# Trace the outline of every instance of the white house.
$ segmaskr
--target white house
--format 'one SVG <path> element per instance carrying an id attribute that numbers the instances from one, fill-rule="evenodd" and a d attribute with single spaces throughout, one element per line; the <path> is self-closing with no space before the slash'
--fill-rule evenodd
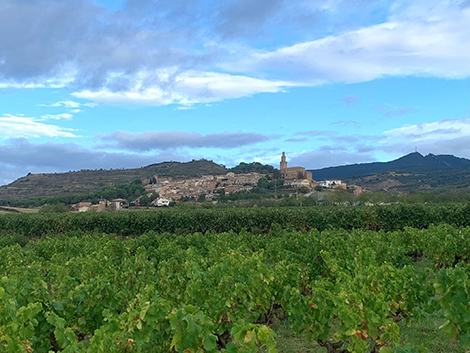
<path id="1" fill-rule="evenodd" d="M 121 198 L 116 199 L 112 200 L 112 203 L 114 203 L 114 206 L 116 211 L 121 209 L 122 207 L 122 205 L 125 201 L 126 203 L 126 200 Z"/>
<path id="2" fill-rule="evenodd" d="M 303 187 L 309 187 L 311 186 L 311 182 L 309 180 L 305 179 L 303 180 L 288 180 L 284 182 L 285 187 L 286 186 Z"/>
<path id="3" fill-rule="evenodd" d="M 153 203 L 152 201 L 153 204 L 155 201 L 155 205 L 158 207 L 167 206 L 169 206 L 170 200 L 169 200 L 165 198 L 160 198 L 156 199 Z"/>
<path id="4" fill-rule="evenodd" d="M 340 187 L 343 187 L 343 182 L 340 180 L 325 180 L 321 182 L 320 181 L 320 185 L 323 187 L 330 188 Z"/>

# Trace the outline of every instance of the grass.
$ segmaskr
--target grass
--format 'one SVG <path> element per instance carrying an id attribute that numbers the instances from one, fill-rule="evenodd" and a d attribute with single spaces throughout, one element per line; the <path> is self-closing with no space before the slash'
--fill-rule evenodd
<path id="1" fill-rule="evenodd" d="M 19 213 L 38 213 L 39 209 L 35 208 L 27 208 L 13 207 L 7 206 L 9 207 L 4 206 L 0 206 L 0 214 Z"/>
<path id="2" fill-rule="evenodd" d="M 326 353 L 326 348 L 318 346 L 315 342 L 310 342 L 302 337 L 296 337 L 294 333 L 290 328 L 287 320 L 282 320 L 274 324 L 273 329 L 276 333 L 278 335 L 276 340 L 279 353 Z"/>
<path id="3" fill-rule="evenodd" d="M 403 322 L 399 323 L 400 329 L 401 344 L 404 345 L 411 342 L 417 345 L 421 345 L 427 348 L 428 353 L 465 353 L 465 350 L 459 342 L 453 339 L 445 333 L 438 329 L 446 321 L 441 310 L 430 315 L 426 315 L 425 319 L 420 322 L 415 322 L 411 327 L 407 327 Z M 287 319 L 274 324 L 273 329 L 277 335 L 276 339 L 279 353 L 326 353 L 326 348 L 318 346 L 315 342 L 310 342 L 303 337 L 296 337 L 294 333 L 290 328 Z"/>
<path id="4" fill-rule="evenodd" d="M 465 350 L 460 343 L 445 333 L 439 330 L 439 326 L 446 322 L 446 320 L 443 314 L 442 309 L 432 314 L 425 315 L 425 319 L 419 322 L 413 323 L 412 327 L 408 327 L 403 323 L 399 323 L 401 343 L 405 344 L 409 342 L 415 343 L 415 345 L 421 345 L 427 348 L 428 353 L 464 353 Z"/>
<path id="5" fill-rule="evenodd" d="M 442 309 L 431 314 L 425 314 L 422 320 L 413 322 L 411 327 L 407 327 L 403 321 L 399 323 L 400 331 L 401 345 L 412 343 L 423 346 L 427 349 L 428 353 L 466 353 L 465 348 L 457 341 L 439 329 L 440 326 L 446 322 Z M 279 353 L 326 353 L 326 348 L 320 347 L 314 342 L 310 342 L 303 337 L 296 337 L 294 333 L 289 326 L 288 320 L 283 320 L 275 323 L 273 329 L 277 335 L 277 343 Z M 414 264 L 415 273 L 418 273 L 432 266 L 431 262 L 424 258 Z"/>

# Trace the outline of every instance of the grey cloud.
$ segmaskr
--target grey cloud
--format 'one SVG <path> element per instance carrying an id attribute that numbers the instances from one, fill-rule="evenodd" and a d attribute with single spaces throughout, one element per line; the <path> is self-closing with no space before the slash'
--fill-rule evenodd
<path id="1" fill-rule="evenodd" d="M 103 151 L 87 149 L 72 143 L 65 144 L 57 143 L 31 143 L 26 138 L 9 139 L 5 144 L 0 144 L 0 184 L 4 184 L 12 181 L 20 176 L 25 175 L 29 172 L 35 173 L 52 172 L 61 172 L 84 169 L 135 168 L 155 163 L 172 160 L 175 161 L 185 161 L 197 157 L 171 153 L 166 151 L 159 153 L 148 155 L 125 153 L 114 153 Z"/>
<path id="2" fill-rule="evenodd" d="M 407 107 L 398 108 L 389 106 L 374 106 L 374 109 L 380 112 L 385 116 L 387 117 L 394 116 L 398 116 L 406 114 L 411 110 Z"/>
<path id="3" fill-rule="evenodd" d="M 243 153 L 238 154 L 238 157 L 242 158 L 240 159 L 247 158 L 242 154 L 251 154 L 251 155 L 259 153 L 263 153 L 263 154 L 275 152 L 279 152 L 279 148 L 276 147 L 272 148 L 265 148 L 253 147 L 251 148 L 246 148 L 241 151 Z"/>
<path id="4" fill-rule="evenodd" d="M 373 135 L 363 135 L 356 134 L 352 135 L 348 135 L 336 136 L 331 137 L 332 142 L 337 142 L 342 143 L 340 142 L 350 143 L 354 143 L 362 141 L 376 141 L 381 138 L 381 136 Z"/>
<path id="5" fill-rule="evenodd" d="M 347 105 L 352 105 L 360 103 L 360 98 L 356 96 L 347 96 L 347 97 L 340 99 Z"/>
<path id="6" fill-rule="evenodd" d="M 295 135 L 302 136 L 325 137 L 329 137 L 332 136 L 337 135 L 337 132 L 336 131 L 328 130 L 309 130 L 307 131 L 300 131 L 295 133 Z"/>
<path id="7" fill-rule="evenodd" d="M 326 147 L 320 150 L 317 150 L 304 153 L 292 158 L 290 162 L 293 165 L 299 165 L 304 166 L 308 169 L 317 169 L 326 167 L 343 165 L 348 164 L 371 162 L 376 160 L 371 154 L 367 153 L 347 152 L 349 151 L 327 149 Z"/>
<path id="8" fill-rule="evenodd" d="M 347 149 L 347 147 L 342 145 L 323 145 L 318 148 L 318 151 L 322 152 L 341 151 L 346 151 Z"/>
<path id="9" fill-rule="evenodd" d="M 260 31 L 264 33 L 264 27 L 267 21 L 268 21 L 282 9 L 282 0 L 240 0 L 238 1 L 234 1 L 229 5 L 224 5 L 218 16 L 218 20 L 222 22 L 218 29 L 226 36 L 231 37 L 238 37 L 242 35 L 255 36 L 260 36 Z"/>
<path id="10" fill-rule="evenodd" d="M 334 125 L 348 125 L 356 127 L 360 127 L 361 126 L 357 121 L 349 120 L 341 120 L 331 123 Z"/>
<path id="11" fill-rule="evenodd" d="M 288 142 L 304 142 L 308 141 L 308 138 L 307 137 L 304 137 L 300 138 L 289 138 L 284 141 Z"/>
<path id="12" fill-rule="evenodd" d="M 197 67 L 198 55 L 190 55 L 187 49 L 192 47 L 190 38 L 193 32 L 173 31 L 169 26 L 174 21 L 152 20 L 152 13 L 163 17 L 167 12 L 161 6 L 158 12 L 149 12 L 139 22 L 129 14 L 122 12 L 112 13 L 90 1 L 37 0 L 33 1 L 4 0 L 0 14 L 0 51 L 2 55 L 2 64 L 0 68 L 0 77 L 17 81 L 28 80 L 34 81 L 52 77 L 66 76 L 73 72 L 78 71 L 71 79 L 76 86 L 91 88 L 101 87 L 105 84 L 116 90 L 127 88 L 132 83 L 122 78 L 109 81 L 109 72 L 121 72 L 128 75 L 144 68 L 156 68 L 176 65 Z"/>
<path id="13" fill-rule="evenodd" d="M 268 39 L 276 34 L 271 32 L 273 23 L 282 26 L 283 32 L 289 34 L 288 38 L 299 37 L 303 40 L 322 34 L 319 30 L 320 24 L 326 28 L 334 28 L 341 32 L 362 24 L 374 16 L 374 11 L 384 5 L 379 2 L 366 0 L 362 1 L 352 1 L 342 0 L 333 2 L 329 0 L 305 1 L 273 0 L 243 0 L 239 1 L 225 1 L 219 2 L 218 7 L 211 18 L 215 24 L 216 33 L 221 32 L 223 36 L 246 41 L 247 38 L 258 38 L 262 36 Z"/>
<path id="14" fill-rule="evenodd" d="M 354 143 L 359 141 L 361 139 L 357 136 L 337 136 L 339 137 L 335 137 L 332 139 L 336 142 Z"/>
<path id="15" fill-rule="evenodd" d="M 65 1 L 61 0 L 2 0 L 0 15 L 0 80 L 14 83 L 28 82 L 38 83 L 52 80 L 67 81 L 66 85 L 75 89 L 99 89 L 105 86 L 110 91 L 121 91 L 130 89 L 135 83 L 135 74 L 141 71 L 147 72 L 147 77 L 142 80 L 140 90 L 152 85 L 169 90 L 173 82 L 171 78 L 189 70 L 210 70 L 215 58 L 229 54 L 223 43 L 217 44 L 217 37 L 229 35 L 240 38 L 250 32 L 258 36 L 260 31 L 253 31 L 254 26 L 258 26 L 273 13 L 282 13 L 281 0 L 270 1 L 266 0 L 233 2 L 209 5 L 187 0 L 128 0 L 120 11 L 112 12 L 90 0 Z M 151 70 L 171 68 L 173 72 L 163 81 L 156 75 L 151 75 Z M 118 72 L 119 76 L 109 75 Z"/>
<path id="16" fill-rule="evenodd" d="M 466 0 L 462 1 L 459 5 L 459 8 L 463 10 L 469 7 L 470 7 L 470 3 Z"/>
<path id="17" fill-rule="evenodd" d="M 137 151 L 164 150 L 171 148 L 189 147 L 196 148 L 200 148 L 209 147 L 226 149 L 255 144 L 269 140 L 268 136 L 256 133 L 248 132 L 231 132 L 213 133 L 204 135 L 196 132 L 176 131 L 154 131 L 139 133 L 133 133 L 121 131 L 117 131 L 111 134 L 99 136 L 100 139 L 105 142 L 111 142 L 106 147 L 126 150 Z"/>
<path id="18" fill-rule="evenodd" d="M 356 145 L 355 147 L 355 151 L 359 153 L 363 153 L 372 152 L 376 150 L 377 148 L 373 146 L 361 145 Z"/>
<path id="19" fill-rule="evenodd" d="M 353 144 L 359 142 L 366 141 L 370 141 L 377 140 L 381 136 L 369 135 L 361 135 L 357 134 L 351 135 L 339 135 L 337 131 L 327 130 L 312 130 L 308 131 L 303 131 L 297 132 L 293 135 L 300 136 L 307 136 L 300 138 L 291 138 L 285 141 L 292 142 L 301 142 L 309 140 L 305 137 L 311 137 L 331 141 L 331 143 L 342 143 Z"/>

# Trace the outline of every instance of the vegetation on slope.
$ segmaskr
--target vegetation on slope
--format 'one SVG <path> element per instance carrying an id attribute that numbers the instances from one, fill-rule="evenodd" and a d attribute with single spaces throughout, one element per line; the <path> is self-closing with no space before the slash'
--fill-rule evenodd
<path id="1" fill-rule="evenodd" d="M 229 171 L 238 174 L 256 172 L 262 174 L 268 174 L 272 175 L 273 179 L 278 179 L 280 176 L 280 171 L 272 166 L 270 165 L 264 165 L 258 162 L 253 162 L 249 163 L 241 162 L 240 164 L 234 167 L 229 169 Z"/>

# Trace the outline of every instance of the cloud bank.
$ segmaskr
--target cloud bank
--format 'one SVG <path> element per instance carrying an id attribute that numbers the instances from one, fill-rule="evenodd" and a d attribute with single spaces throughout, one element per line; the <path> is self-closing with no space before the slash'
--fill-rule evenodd
<path id="1" fill-rule="evenodd" d="M 111 134 L 98 136 L 104 142 L 109 142 L 102 147 L 133 151 L 140 151 L 163 150 L 174 149 L 183 147 L 198 148 L 218 148 L 227 149 L 250 145 L 269 140 L 268 136 L 261 134 L 249 132 L 227 132 L 206 134 L 204 135 L 196 132 L 176 131 L 152 131 L 140 133 L 133 133 L 121 131 L 117 131 Z"/>
<path id="2" fill-rule="evenodd" d="M 385 4 L 343 1 L 289 2 L 280 0 L 226 1 L 214 4 L 206 2 L 129 0 L 117 11 L 107 9 L 89 0 L 66 1 L 58 0 L 3 0 L 0 15 L 0 87 L 24 88 L 45 87 L 66 87 L 76 97 L 100 103 L 119 105 L 153 105 L 206 103 L 248 96 L 265 92 L 279 92 L 294 86 L 309 86 L 335 82 L 352 83 L 393 76 L 418 76 L 460 79 L 468 77 L 470 53 L 462 49 L 470 46 L 469 7 L 462 7 L 460 1 L 397 1 L 387 8 L 382 23 L 374 23 L 377 11 L 384 10 Z M 71 100 L 57 103 L 64 107 L 78 109 Z M 351 96 L 342 99 L 347 104 L 358 103 L 357 97 Z M 286 35 L 281 37 L 277 31 L 281 29 Z M 320 28 L 331 28 L 327 34 Z"/>

